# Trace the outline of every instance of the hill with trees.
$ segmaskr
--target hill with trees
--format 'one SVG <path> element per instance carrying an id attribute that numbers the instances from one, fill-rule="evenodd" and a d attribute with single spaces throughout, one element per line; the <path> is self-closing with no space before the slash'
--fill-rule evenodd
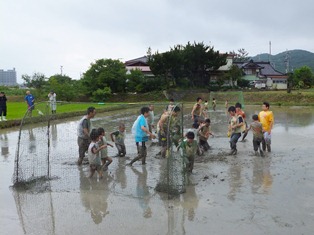
<path id="1" fill-rule="evenodd" d="M 270 61 L 276 70 L 280 71 L 281 72 L 286 73 L 286 63 L 289 62 L 289 68 L 287 72 L 293 72 L 294 70 L 304 66 L 308 66 L 313 72 L 314 70 L 314 53 L 305 50 L 301 50 L 295 49 L 297 50 L 291 50 L 284 52 L 282 52 L 276 55 L 270 55 L 267 53 L 259 54 L 251 58 L 255 61 Z"/>

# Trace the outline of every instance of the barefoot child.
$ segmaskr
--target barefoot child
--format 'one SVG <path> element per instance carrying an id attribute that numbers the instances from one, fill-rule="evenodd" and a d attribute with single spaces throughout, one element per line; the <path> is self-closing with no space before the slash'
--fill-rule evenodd
<path id="1" fill-rule="evenodd" d="M 108 156 L 108 146 L 109 146 L 113 147 L 114 146 L 108 143 L 107 142 L 105 135 L 105 131 L 104 128 L 98 128 L 99 139 L 98 146 L 105 146 L 105 148 L 100 151 L 100 155 L 102 167 L 102 168 L 105 172 L 108 168 L 108 167 L 112 162 L 112 158 Z"/>
<path id="2" fill-rule="evenodd" d="M 97 143 L 99 140 L 99 135 L 97 129 L 92 129 L 90 136 L 91 140 L 91 142 L 88 148 L 88 157 L 90 168 L 90 173 L 89 178 L 90 178 L 94 175 L 95 171 L 97 171 L 99 175 L 99 178 L 102 178 L 101 161 L 99 154 L 98 155 L 99 151 L 100 151 L 106 147 L 103 145 L 98 147 Z"/>
<path id="3" fill-rule="evenodd" d="M 238 140 L 241 136 L 242 130 L 244 123 L 243 119 L 241 115 L 236 116 L 236 109 L 234 106 L 230 106 L 228 109 L 228 111 L 230 115 L 231 118 L 230 119 L 228 129 L 228 134 L 230 131 L 231 135 L 229 143 L 230 141 L 230 145 L 231 149 L 230 155 L 236 155 L 237 153 L 237 144 Z"/>
<path id="4" fill-rule="evenodd" d="M 253 134 L 253 148 L 255 152 L 255 156 L 256 155 L 258 154 L 258 150 L 259 148 L 260 156 L 264 156 L 264 154 L 260 146 L 263 139 L 263 129 L 262 125 L 258 120 L 258 115 L 254 114 L 252 117 L 253 121 L 250 125 L 248 129 L 245 131 L 247 132 L 250 130 L 252 130 Z"/>
<path id="5" fill-rule="evenodd" d="M 202 152 L 207 151 L 211 148 L 210 147 L 207 141 L 210 135 L 214 136 L 213 135 L 211 131 L 210 123 L 210 119 L 206 118 L 205 121 L 204 125 L 201 126 L 198 131 L 199 141 L 199 146 L 202 150 Z"/>
<path id="6" fill-rule="evenodd" d="M 122 123 L 120 123 L 119 128 L 119 130 L 114 132 L 110 133 L 110 135 L 112 142 L 114 142 L 118 151 L 118 156 L 120 157 L 124 157 L 126 154 L 126 149 L 124 141 L 125 137 L 125 125 Z"/>

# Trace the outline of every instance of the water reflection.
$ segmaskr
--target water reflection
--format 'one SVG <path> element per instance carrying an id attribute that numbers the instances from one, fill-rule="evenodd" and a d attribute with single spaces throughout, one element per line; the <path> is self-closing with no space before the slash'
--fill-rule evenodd
<path id="1" fill-rule="evenodd" d="M 142 171 L 140 171 L 133 167 L 131 168 L 132 170 L 137 176 L 136 196 L 137 196 L 139 204 L 143 211 L 143 217 L 146 218 L 151 218 L 152 216 L 152 211 L 149 205 L 149 201 L 151 197 L 148 186 L 147 185 L 147 171 L 146 166 L 142 166 Z"/>
<path id="2" fill-rule="evenodd" d="M 109 213 L 108 208 L 108 204 L 107 200 L 110 193 L 109 189 L 109 185 L 113 178 L 109 175 L 104 174 L 104 178 L 99 181 L 94 177 L 90 179 L 85 174 L 82 169 L 80 169 L 81 191 L 80 195 L 81 197 L 82 204 L 90 213 L 92 221 L 96 224 L 100 224 L 103 220 Z"/>
<path id="3" fill-rule="evenodd" d="M 189 221 L 194 221 L 196 212 L 195 211 L 198 206 L 199 200 L 196 192 L 195 185 L 191 185 L 193 184 L 186 186 L 186 194 L 185 192 L 182 196 L 183 202 L 182 200 L 181 204 L 185 211 L 186 210 L 187 210 L 188 218 Z"/>
<path id="4" fill-rule="evenodd" d="M 233 201 L 236 199 L 236 195 L 237 193 L 240 189 L 242 185 L 243 181 L 241 174 L 242 167 L 240 161 L 241 160 L 236 159 L 235 160 L 230 162 L 230 165 L 228 173 L 229 191 L 227 196 L 229 200 Z"/>
<path id="5" fill-rule="evenodd" d="M 125 163 L 126 165 L 126 159 L 125 157 L 121 158 L 120 157 L 118 158 L 113 159 L 116 160 L 118 159 L 118 166 L 115 170 L 115 184 L 120 184 L 121 188 L 124 189 L 127 187 L 127 177 L 125 172 L 126 168 Z"/>
<path id="6" fill-rule="evenodd" d="M 8 137 L 6 133 L 2 134 L 0 134 L 1 151 L 1 155 L 5 157 L 8 157 L 9 155 L 9 142 Z"/>
<path id="7" fill-rule="evenodd" d="M 36 151 L 36 140 L 33 130 L 34 129 L 30 127 L 28 130 L 29 139 L 28 144 L 29 142 L 29 153 L 35 153 Z"/>
<path id="8" fill-rule="evenodd" d="M 57 146 L 57 142 L 58 144 L 57 137 L 58 139 L 57 133 L 58 135 L 57 130 L 57 125 L 56 123 L 52 123 L 51 126 L 51 130 L 50 132 L 52 141 L 52 145 L 55 149 Z"/>
<path id="9" fill-rule="evenodd" d="M 253 169 L 252 190 L 253 193 L 269 193 L 271 189 L 273 181 L 272 176 L 270 170 L 271 163 L 271 159 L 267 158 L 255 157 L 253 160 Z"/>

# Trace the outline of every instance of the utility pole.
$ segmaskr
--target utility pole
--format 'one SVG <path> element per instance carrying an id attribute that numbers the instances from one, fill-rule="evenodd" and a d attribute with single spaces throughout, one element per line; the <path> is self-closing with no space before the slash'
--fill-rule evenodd
<path id="1" fill-rule="evenodd" d="M 63 73 L 63 66 L 61 64 L 60 68 L 61 72 L 61 77 Z"/>
<path id="2" fill-rule="evenodd" d="M 286 66 L 286 74 L 289 72 L 290 68 L 289 69 L 290 65 L 290 53 L 287 49 L 286 52 L 286 53 L 284 61 Z"/>
<path id="3" fill-rule="evenodd" d="M 269 53 L 268 60 L 270 63 L 271 50 L 271 41 L 269 41 Z"/>

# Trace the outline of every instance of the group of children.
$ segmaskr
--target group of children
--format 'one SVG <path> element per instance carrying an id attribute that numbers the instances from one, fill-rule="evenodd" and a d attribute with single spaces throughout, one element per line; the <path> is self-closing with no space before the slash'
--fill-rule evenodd
<path id="1" fill-rule="evenodd" d="M 88 148 L 88 158 L 90 169 L 90 173 L 89 177 L 92 177 L 96 171 L 97 171 L 101 179 L 103 175 L 103 171 L 107 171 L 108 167 L 112 162 L 112 158 L 108 156 L 108 146 L 113 147 L 110 143 L 108 143 L 105 136 L 105 132 L 104 128 L 100 128 L 96 129 L 92 129 L 90 135 L 91 142 Z M 124 157 L 126 153 L 126 150 L 124 142 L 125 134 L 125 128 L 124 124 L 120 124 L 118 130 L 109 134 L 113 143 L 114 142 L 118 151 L 118 157 Z"/>
<path id="2" fill-rule="evenodd" d="M 160 118 L 157 124 L 157 130 L 161 151 L 162 157 L 167 157 L 168 148 L 173 144 L 177 147 L 177 150 L 181 150 L 183 156 L 186 160 L 186 169 L 189 173 L 193 171 L 194 159 L 196 155 L 201 155 L 210 149 L 208 142 L 209 136 L 214 136 L 211 130 L 209 117 L 204 120 L 201 116 L 203 111 L 201 105 L 202 99 L 198 98 L 196 103 L 192 110 L 193 128 L 189 130 L 182 139 L 181 127 L 177 117 L 180 110 L 179 106 L 174 106 L 173 102 L 169 104 Z M 262 157 L 266 148 L 270 153 L 271 134 L 271 130 L 273 126 L 273 115 L 269 108 L 269 103 L 264 102 L 263 107 L 263 111 L 258 115 L 254 114 L 252 117 L 253 122 L 249 125 L 246 124 L 246 117 L 239 102 L 234 106 L 227 107 L 230 115 L 230 119 L 228 127 L 228 135 L 230 138 L 230 146 L 231 150 L 230 155 L 237 155 L 237 142 L 243 133 L 243 141 L 248 133 L 251 129 L 253 133 L 253 148 L 256 155 L 259 151 Z M 140 114 L 134 123 L 132 129 L 132 133 L 134 136 L 138 154 L 128 165 L 132 165 L 136 161 L 141 160 L 144 165 L 146 162 L 147 151 L 146 142 L 150 139 L 155 139 L 156 137 L 152 132 L 153 120 L 153 106 L 148 107 L 143 107 Z M 108 156 L 107 147 L 112 145 L 106 142 L 105 133 L 104 128 L 92 129 L 90 134 L 91 142 L 88 149 L 88 153 L 90 168 L 90 177 L 92 177 L 96 170 L 101 178 L 103 170 L 107 170 L 113 159 Z M 125 136 L 125 125 L 120 123 L 119 130 L 110 134 L 111 139 L 116 145 L 118 152 L 118 156 L 123 157 L 126 153 L 124 142 Z"/>
<path id="3" fill-rule="evenodd" d="M 268 102 L 264 102 L 262 106 L 262 111 L 258 115 L 254 114 L 252 117 L 252 122 L 249 126 L 245 121 L 246 117 L 244 112 L 240 103 L 236 103 L 236 105 L 228 107 L 228 112 L 231 116 L 228 127 L 228 137 L 230 137 L 230 146 L 231 150 L 230 155 L 237 155 L 237 142 L 243 133 L 242 142 L 247 135 L 248 131 L 252 130 L 253 134 L 253 147 L 255 155 L 258 155 L 258 149 L 260 156 L 264 156 L 264 151 L 271 152 L 271 132 L 274 123 L 274 119 L 273 112 L 269 110 L 270 106 Z"/>

